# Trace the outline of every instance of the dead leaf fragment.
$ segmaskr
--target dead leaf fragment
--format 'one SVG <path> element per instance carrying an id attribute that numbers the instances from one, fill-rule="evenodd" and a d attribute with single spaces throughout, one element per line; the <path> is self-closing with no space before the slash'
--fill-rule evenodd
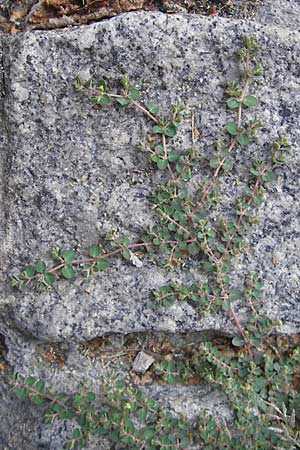
<path id="1" fill-rule="evenodd" d="M 24 8 L 19 8 L 21 9 L 16 9 L 11 12 L 9 19 L 11 22 L 15 22 L 21 19 L 26 16 L 27 12 L 28 11 Z"/>

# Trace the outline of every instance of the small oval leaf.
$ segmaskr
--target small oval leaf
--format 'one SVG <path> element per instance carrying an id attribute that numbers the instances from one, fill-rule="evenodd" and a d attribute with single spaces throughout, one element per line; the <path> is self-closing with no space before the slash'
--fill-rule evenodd
<path id="1" fill-rule="evenodd" d="M 159 159 L 157 162 L 157 165 L 160 170 L 162 170 L 166 169 L 168 165 L 168 161 L 166 160 Z"/>
<path id="2" fill-rule="evenodd" d="M 168 158 L 169 162 L 174 162 L 179 159 L 179 155 L 175 150 L 174 152 L 173 150 L 168 153 Z"/>
<path id="3" fill-rule="evenodd" d="M 133 87 L 132 86 L 129 90 L 128 94 L 128 98 L 132 99 L 130 100 L 135 100 L 139 98 L 140 94 L 138 90 L 139 89 L 137 89 Z"/>
<path id="4" fill-rule="evenodd" d="M 235 109 L 239 107 L 240 103 L 241 102 L 234 98 L 229 98 L 226 102 L 227 106 L 231 109 Z"/>
<path id="5" fill-rule="evenodd" d="M 62 251 L 62 257 L 67 264 L 71 263 L 74 258 L 76 254 L 74 250 L 71 249 L 69 250 Z"/>
<path id="6" fill-rule="evenodd" d="M 62 273 L 63 277 L 67 279 L 71 279 L 74 278 L 75 274 L 75 273 L 71 265 L 67 264 L 64 268 L 63 266 Z"/>
<path id="7" fill-rule="evenodd" d="M 232 340 L 232 345 L 236 346 L 237 347 L 241 347 L 245 344 L 244 340 L 242 336 L 235 336 Z"/>
<path id="8" fill-rule="evenodd" d="M 126 98 L 121 97 L 116 99 L 118 103 L 122 106 L 125 106 L 129 104 L 130 102 L 130 100 Z"/>
<path id="9" fill-rule="evenodd" d="M 29 266 L 25 268 L 22 272 L 25 276 L 30 277 L 34 275 L 35 274 L 35 270 L 36 270 L 34 266 Z"/>
<path id="10" fill-rule="evenodd" d="M 109 264 L 107 260 L 105 259 L 99 259 L 96 263 L 94 267 L 97 270 L 95 271 L 100 271 L 105 270 L 108 266 L 109 268 Z"/>
<path id="11" fill-rule="evenodd" d="M 147 107 L 148 111 L 152 114 L 154 114 L 158 113 L 159 109 L 159 105 L 153 102 L 149 102 L 147 105 Z"/>
<path id="12" fill-rule="evenodd" d="M 110 97 L 106 94 L 103 95 L 103 96 L 99 98 L 99 101 L 97 101 L 97 105 L 98 104 L 102 106 L 106 106 L 110 104 L 111 102 L 111 101 Z"/>
<path id="13" fill-rule="evenodd" d="M 54 274 L 49 272 L 45 272 L 44 276 L 44 280 L 47 285 L 50 285 L 54 283 L 55 281 L 55 276 Z"/>
<path id="14" fill-rule="evenodd" d="M 257 101 L 256 97 L 255 97 L 251 95 L 247 95 L 243 100 L 243 105 L 248 106 L 246 107 L 251 107 L 256 106 L 257 102 Z"/>
<path id="15" fill-rule="evenodd" d="M 238 128 L 236 123 L 234 122 L 227 122 L 225 126 L 225 127 L 229 134 L 234 135 L 238 134 L 237 133 L 237 130 Z"/>
<path id="16" fill-rule="evenodd" d="M 45 272 L 46 270 L 46 265 L 44 261 L 39 260 L 39 261 L 36 262 L 34 268 L 35 266 L 35 269 L 37 273 L 41 273 L 41 274 Z"/>
<path id="17" fill-rule="evenodd" d="M 161 134 L 163 133 L 163 129 L 160 127 L 156 125 L 152 128 L 152 132 L 155 134 Z"/>
<path id="18" fill-rule="evenodd" d="M 249 142 L 249 138 L 248 134 L 244 133 L 242 134 L 238 134 L 236 138 L 238 142 L 241 146 L 244 146 L 248 144 Z"/>
<path id="19" fill-rule="evenodd" d="M 99 246 L 95 244 L 92 244 L 88 249 L 88 254 L 93 258 L 95 258 L 100 255 L 101 251 Z"/>
<path id="20" fill-rule="evenodd" d="M 175 136 L 176 132 L 176 127 L 172 124 L 170 124 L 166 129 L 165 127 L 164 133 L 166 136 L 171 137 Z"/>

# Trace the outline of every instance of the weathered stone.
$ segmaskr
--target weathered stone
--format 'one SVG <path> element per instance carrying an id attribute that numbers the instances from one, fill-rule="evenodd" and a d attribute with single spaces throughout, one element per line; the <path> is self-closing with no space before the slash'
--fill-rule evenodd
<path id="1" fill-rule="evenodd" d="M 228 407 L 226 396 L 222 393 L 205 385 L 172 387 L 168 386 L 155 386 L 140 389 L 145 393 L 146 396 L 155 400 L 162 405 L 165 405 L 177 415 L 180 416 L 185 417 L 192 422 L 196 420 L 200 413 L 206 412 L 206 414 L 218 416 L 224 418 L 229 424 L 233 422 L 233 417 L 232 413 Z"/>
<path id="2" fill-rule="evenodd" d="M 8 162 L 3 184 L 6 190 L 6 235 L 1 247 L 8 263 L 1 266 L 4 273 L 12 274 L 16 268 L 46 255 L 52 245 L 82 249 L 98 239 L 110 228 L 117 228 L 133 239 L 137 238 L 142 227 L 154 221 L 154 216 L 149 207 L 148 195 L 157 176 L 144 171 L 138 176 L 136 186 L 130 186 L 132 168 L 146 168 L 146 158 L 135 148 L 146 134 L 146 121 L 136 111 L 114 108 L 102 112 L 92 108 L 87 100 L 79 98 L 71 86 L 77 74 L 104 76 L 113 85 L 124 72 L 141 87 L 144 99 L 155 99 L 166 108 L 179 97 L 190 107 L 197 107 L 198 126 L 210 144 L 223 127 L 229 114 L 222 108 L 223 82 L 238 74 L 235 52 L 246 32 L 255 32 L 262 47 L 261 53 L 266 69 L 266 84 L 256 86 L 262 105 L 256 110 L 264 122 L 264 131 L 257 137 L 258 147 L 251 146 L 247 154 L 238 156 L 237 170 L 224 183 L 224 205 L 228 207 L 235 193 L 234 185 L 254 155 L 260 155 L 278 131 L 285 131 L 295 144 L 298 136 L 298 32 L 286 32 L 282 36 L 275 30 L 233 21 L 141 13 L 69 31 L 28 33 L 8 40 L 5 44 L 6 95 L 5 104 L 10 140 L 5 156 Z M 15 292 L 9 315 L 17 328 L 35 338 L 56 341 L 73 338 L 83 340 L 109 332 L 125 333 L 150 329 L 174 331 L 200 330 L 211 328 L 228 331 L 228 322 L 221 317 L 200 319 L 191 305 L 177 304 L 166 310 L 154 310 L 150 292 L 170 279 L 186 278 L 182 273 L 168 275 L 147 258 L 140 269 L 116 259 L 109 270 L 90 280 L 78 280 L 73 283 L 62 282 L 51 293 Z M 266 308 L 272 314 L 296 325 L 300 322 L 296 314 L 291 315 L 288 308 L 298 308 L 299 273 L 296 265 L 297 257 L 298 160 L 296 154 L 290 157 L 288 167 L 278 172 L 278 178 L 260 211 L 261 224 L 253 231 L 251 241 L 251 255 L 235 264 L 238 278 L 249 268 L 258 269 L 265 282 Z M 279 253 L 279 263 L 274 267 L 271 257 Z M 4 298 L 11 291 L 6 282 Z M 200 138 L 199 147 L 203 152 L 204 142 Z M 193 267 L 190 277 L 198 277 Z M 215 113 L 216 104 L 220 109 L 220 115 Z M 161 39 L 166 28 L 169 35 Z"/>
<path id="3" fill-rule="evenodd" d="M 0 161 L 1 237 L 0 249 L 1 277 L 0 332 L 5 336 L 9 362 L 24 375 L 30 374 L 42 377 L 56 389 L 72 393 L 83 379 L 94 388 L 105 374 L 101 363 L 88 360 L 79 351 L 79 342 L 109 333 L 124 334 L 136 332 L 163 331 L 168 333 L 197 332 L 234 333 L 234 327 L 225 316 L 202 317 L 188 304 L 176 304 L 167 309 L 155 309 L 150 291 L 171 280 L 192 280 L 197 278 L 197 269 L 191 260 L 187 272 L 165 273 L 154 261 L 143 257 L 143 267 L 136 267 L 118 259 L 113 260 L 110 268 L 91 280 L 61 281 L 50 293 L 37 293 L 27 289 L 21 292 L 12 290 L 8 279 L 16 270 L 35 260 L 46 257 L 50 246 L 74 247 L 81 251 L 104 235 L 109 228 L 117 228 L 132 239 L 138 239 L 142 228 L 155 220 L 154 212 L 150 210 L 148 196 L 160 176 L 148 170 L 146 157 L 136 149 L 147 133 L 147 121 L 133 109 L 111 108 L 100 112 L 73 91 L 72 84 L 76 76 L 106 78 L 110 85 L 116 86 L 118 78 L 125 74 L 141 88 L 143 101 L 157 101 L 166 113 L 174 100 L 182 99 L 190 109 L 195 108 L 197 126 L 201 134 L 197 142 L 201 156 L 206 156 L 210 145 L 231 115 L 224 107 L 223 82 L 240 77 L 236 55 L 245 34 L 255 33 L 261 46 L 260 57 L 266 73 L 264 81 L 254 87 L 260 102 L 256 112 L 263 119 L 264 127 L 246 153 L 239 152 L 233 173 L 223 181 L 222 214 L 230 213 L 234 196 L 239 191 L 251 159 L 267 155 L 269 142 L 276 137 L 278 131 L 286 133 L 292 142 L 293 151 L 284 168 L 278 169 L 275 183 L 271 185 L 259 213 L 260 221 L 249 237 L 249 253 L 236 261 L 233 279 L 238 287 L 249 269 L 257 270 L 264 282 L 265 310 L 270 317 L 284 320 L 286 333 L 299 328 L 300 321 L 299 286 L 299 150 L 297 146 L 300 137 L 299 32 L 270 26 L 213 18 L 136 13 L 85 27 L 61 31 L 27 33 L 2 39 L 4 71 L 1 134 L 2 145 Z M 49 368 L 41 357 L 40 345 L 59 342 L 66 347 L 66 365 L 59 369 Z M 60 441 L 51 446 L 51 437 L 58 433 L 39 426 L 40 444 L 37 439 L 30 449 L 46 448 L 60 450 Z M 189 123 L 177 140 L 177 145 L 189 145 Z M 190 404 L 196 392 L 186 390 L 182 405 Z M 194 184 L 206 170 L 200 164 L 195 173 Z M 176 411 L 181 390 L 169 395 L 175 402 Z M 245 312 L 237 302 L 236 312 L 243 321 Z M 132 187 L 132 169 L 141 168 Z M 127 371 L 120 363 L 119 372 Z"/>
<path id="4" fill-rule="evenodd" d="M 300 4 L 299 0 L 290 0 L 286 1 L 276 0 L 264 0 L 262 5 L 258 9 L 255 18 L 255 20 L 266 25 L 271 25 L 283 28 L 288 28 L 296 30 L 299 30 L 299 22 Z"/>
<path id="5" fill-rule="evenodd" d="M 11 390 L 11 386 L 9 386 L 5 377 L 0 375 L 0 415 L 1 419 L 0 426 L 0 446 L 1 450 L 40 450 L 44 449 L 51 450 L 62 450 L 67 437 L 69 437 L 75 427 L 75 423 L 68 420 L 55 422 L 52 424 L 45 424 L 44 417 L 45 406 L 38 407 L 28 400 L 21 402 L 16 400 L 15 394 Z M 105 437 L 101 439 L 92 439 L 89 443 L 88 447 L 83 448 L 83 450 L 107 450 L 112 448 L 109 442 Z"/>
<path id="6" fill-rule="evenodd" d="M 155 360 L 152 356 L 144 352 L 139 352 L 136 357 L 133 363 L 132 370 L 135 372 L 139 373 L 143 373 L 152 365 Z"/>

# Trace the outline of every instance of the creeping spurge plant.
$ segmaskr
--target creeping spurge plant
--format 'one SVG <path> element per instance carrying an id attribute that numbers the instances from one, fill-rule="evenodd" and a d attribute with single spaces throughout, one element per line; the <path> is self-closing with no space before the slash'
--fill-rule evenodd
<path id="1" fill-rule="evenodd" d="M 151 196 L 152 207 L 157 218 L 156 224 L 143 231 L 138 242 L 130 242 L 128 238 L 113 231 L 101 242 L 91 243 L 85 256 L 72 249 L 53 248 L 51 252 L 52 266 L 40 260 L 25 268 L 12 281 L 14 287 L 48 289 L 60 278 L 71 280 L 80 275 L 90 277 L 109 268 L 111 258 L 120 257 L 139 267 L 142 263 L 136 252 L 154 253 L 168 271 L 180 266 L 184 269 L 186 260 L 198 261 L 199 279 L 190 284 L 170 283 L 153 292 L 154 304 L 166 308 L 176 302 L 188 301 L 202 314 L 215 314 L 220 309 L 231 318 L 236 328 L 236 335 L 232 337 L 230 351 L 224 351 L 209 341 L 196 346 L 188 359 L 181 361 L 164 361 L 156 367 L 165 382 L 180 383 L 193 374 L 225 391 L 234 415 L 234 424 L 229 424 L 215 417 L 202 415 L 193 425 L 183 418 L 176 418 L 120 379 L 109 379 L 100 390 L 106 404 L 100 412 L 94 405 L 96 394 L 83 388 L 72 397 L 56 393 L 45 387 L 44 381 L 30 377 L 24 378 L 17 373 L 12 381 L 19 399 L 28 397 L 37 404 L 47 404 L 47 420 L 71 419 L 78 423 L 65 445 L 71 449 L 83 445 L 93 436 L 99 434 L 126 445 L 129 450 L 184 449 L 189 448 L 253 450 L 290 449 L 300 448 L 299 424 L 300 416 L 299 374 L 300 360 L 299 345 L 280 351 L 271 342 L 270 335 L 276 324 L 261 314 L 260 301 L 262 283 L 257 273 L 249 272 L 242 290 L 235 287 L 231 277 L 235 258 L 246 250 L 245 239 L 251 227 L 257 223 L 257 210 L 266 197 L 265 192 L 278 167 L 283 165 L 290 150 L 290 145 L 286 137 L 281 135 L 270 144 L 269 152 L 264 159 L 256 160 L 249 164 L 247 184 L 242 194 L 236 199 L 234 215 L 216 220 L 214 214 L 220 198 L 220 179 L 231 172 L 238 152 L 246 152 L 261 124 L 257 117 L 249 117 L 251 109 L 257 105 L 257 98 L 250 92 L 252 80 L 262 75 L 262 70 L 256 61 L 257 45 L 253 36 L 247 36 L 239 54 L 243 69 L 241 80 L 228 82 L 225 90 L 228 121 L 224 125 L 223 138 L 216 140 L 210 156 L 205 163 L 211 170 L 211 178 L 200 181 L 197 191 L 192 194 L 188 188 L 194 167 L 201 164 L 194 144 L 187 152 L 178 151 L 172 142 L 183 122 L 184 106 L 180 103 L 173 104 L 168 116 L 161 115 L 159 105 L 152 101 L 145 105 L 139 101 L 140 91 L 125 77 L 121 79 L 119 92 L 111 92 L 103 79 L 97 82 L 76 80 L 74 85 L 77 92 L 88 96 L 101 110 L 112 104 L 145 115 L 150 125 L 149 135 L 142 148 L 147 154 L 150 164 L 162 173 L 162 180 Z M 235 312 L 237 299 L 248 307 L 248 322 L 242 326 Z"/>

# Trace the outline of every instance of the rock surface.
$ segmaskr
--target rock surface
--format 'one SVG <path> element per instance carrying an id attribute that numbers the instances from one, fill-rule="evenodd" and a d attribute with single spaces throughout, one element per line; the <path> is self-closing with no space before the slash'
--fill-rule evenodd
<path id="1" fill-rule="evenodd" d="M 239 155 L 239 166 L 243 166 L 280 131 L 285 131 L 295 145 L 298 139 L 298 58 L 299 34 L 287 31 L 282 36 L 274 29 L 225 20 L 221 22 L 188 16 L 167 16 L 160 14 L 141 13 L 122 16 L 110 21 L 68 31 L 29 33 L 6 40 L 4 57 L 6 93 L 4 104 L 10 140 L 3 153 L 7 166 L 4 176 L 6 218 L 4 224 L 6 234 L 2 246 L 2 276 L 14 273 L 14 269 L 46 256 L 51 245 L 82 250 L 112 228 L 119 229 L 133 240 L 137 238 L 142 228 L 156 219 L 149 207 L 148 197 L 156 176 L 142 171 L 135 186 L 131 186 L 132 169 L 146 167 L 145 157 L 136 148 L 146 133 L 146 122 L 140 114 L 113 107 L 104 113 L 92 108 L 87 100 L 79 98 L 72 86 L 76 74 L 106 77 L 112 85 L 125 73 L 141 87 L 144 99 L 154 99 L 165 108 L 180 97 L 189 108 L 196 107 L 200 131 L 206 135 L 208 144 L 223 127 L 229 114 L 224 109 L 216 116 L 214 108 L 222 106 L 223 82 L 237 75 L 235 52 L 245 32 L 255 32 L 262 48 L 261 52 L 266 72 L 266 83 L 257 86 L 261 103 L 257 111 L 265 124 L 257 139 L 257 145 L 250 148 L 252 155 Z M 62 281 L 51 293 L 37 293 L 28 289 L 22 292 L 10 290 L 8 279 L 3 284 L 4 299 L 10 312 L 9 317 L 21 333 L 51 342 L 73 339 L 79 341 L 108 333 L 129 333 L 153 329 L 172 332 L 204 330 L 210 328 L 225 330 L 227 325 L 221 317 L 200 319 L 190 305 L 176 305 L 166 310 L 154 310 L 150 293 L 171 278 L 184 278 L 184 274 L 168 275 L 152 261 L 146 259 L 141 269 L 115 259 L 111 268 L 92 279 L 69 283 Z M 260 211 L 261 223 L 251 236 L 252 253 L 246 260 L 237 262 L 237 272 L 243 273 L 249 264 L 260 273 L 265 282 L 266 308 L 278 317 L 298 326 L 300 318 L 283 308 L 284 303 L 295 311 L 298 307 L 299 273 L 296 268 L 298 235 L 297 224 L 298 155 L 295 149 L 287 168 L 278 172 L 278 177 Z M 234 195 L 233 180 L 237 180 L 238 174 L 234 172 L 233 179 L 225 180 L 223 188 L 227 205 Z M 168 30 L 167 38 L 160 40 L 163 30 Z M 279 260 L 276 266 L 272 263 L 273 255 Z M 199 146 L 203 152 L 204 144 L 201 138 Z"/>
<path id="2" fill-rule="evenodd" d="M 246 154 L 239 154 L 236 170 L 223 184 L 224 208 L 229 208 L 240 176 L 255 156 L 265 155 L 270 141 L 280 132 L 287 133 L 294 148 L 285 168 L 279 170 L 259 212 L 260 222 L 249 237 L 250 253 L 236 262 L 235 277 L 237 284 L 249 269 L 257 270 L 264 281 L 265 309 L 270 317 L 283 320 L 287 333 L 299 329 L 300 321 L 299 214 L 299 186 L 300 96 L 299 91 L 300 35 L 296 30 L 255 23 L 184 15 L 169 16 L 159 13 L 142 12 L 123 15 L 101 23 L 60 31 L 26 33 L 2 38 L 3 59 L 1 140 L 0 173 L 1 229 L 0 258 L 1 264 L 0 333 L 5 336 L 8 362 L 19 372 L 42 377 L 57 390 L 72 392 L 84 378 L 94 387 L 105 374 L 101 362 L 93 362 L 84 357 L 79 349 L 81 342 L 101 335 L 156 332 L 176 333 L 207 332 L 231 334 L 234 328 L 223 316 L 200 318 L 189 304 L 176 304 L 168 309 L 154 309 L 151 291 L 171 279 L 186 280 L 187 276 L 179 271 L 168 275 L 152 261 L 145 259 L 141 269 L 115 259 L 108 270 L 92 279 L 61 283 L 49 293 L 12 290 L 8 277 L 18 268 L 45 256 L 52 245 L 82 250 L 100 238 L 109 228 L 117 228 L 132 239 L 137 239 L 141 229 L 156 219 L 149 207 L 148 196 L 158 177 L 146 169 L 146 157 L 136 149 L 147 133 L 147 121 L 138 113 L 119 108 L 98 111 L 75 93 L 72 84 L 76 76 L 105 78 L 113 87 L 124 73 L 141 88 L 143 99 L 157 101 L 167 113 L 169 105 L 180 98 L 191 109 L 195 107 L 197 126 L 205 138 L 200 138 L 197 144 L 202 155 L 229 118 L 224 106 L 223 82 L 239 77 L 236 54 L 244 34 L 254 33 L 261 47 L 260 56 L 265 72 L 265 79 L 254 88 L 260 101 L 257 111 L 265 126 Z M 15 409 L 9 425 L 3 425 L 3 449 L 61 449 L 60 432 L 44 427 L 39 421 L 24 434 L 19 426 L 20 438 L 7 434 L 7 429 L 20 420 L 21 411 Z M 40 345 L 65 345 L 65 365 L 60 370 L 51 368 L 41 359 Z M 178 388 L 177 394 L 169 392 L 170 403 L 181 395 L 196 397 L 192 388 Z M 22 435 L 33 432 L 30 446 L 22 445 Z M 189 124 L 177 143 L 188 143 Z M 0 411 L 8 409 L 7 390 L 3 387 L 5 401 L 0 404 Z M 132 169 L 142 169 L 132 186 Z M 198 276 L 191 262 L 189 279 Z M 197 397 L 207 399 L 208 391 L 203 390 Z M 220 405 L 220 398 L 212 397 L 212 404 Z M 96 443 L 87 448 L 100 448 L 100 443 Z M 243 320 L 243 309 L 237 312 Z"/>
<path id="3" fill-rule="evenodd" d="M 272 25 L 284 28 L 288 28 L 296 30 L 299 30 L 299 14 L 300 4 L 299 0 L 289 0 L 285 1 L 277 0 L 264 0 L 263 4 L 257 11 L 255 18 L 255 20 L 266 25 Z"/>

